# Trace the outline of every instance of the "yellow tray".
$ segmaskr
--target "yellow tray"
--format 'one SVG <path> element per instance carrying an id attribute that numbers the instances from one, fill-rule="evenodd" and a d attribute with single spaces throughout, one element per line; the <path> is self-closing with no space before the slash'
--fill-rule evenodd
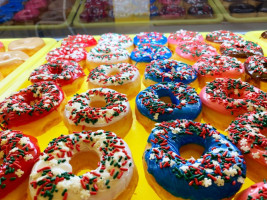
<path id="1" fill-rule="evenodd" d="M 56 40 L 51 38 L 43 38 L 44 42 L 45 42 L 45 46 L 42 48 L 17 68 L 1 81 L 0 82 L 0 95 L 9 89 L 10 85 L 14 85 L 13 84 L 18 78 L 18 76 L 22 75 L 25 70 L 29 68 L 37 61 L 41 58 L 56 44 Z M 12 41 L 17 40 L 15 39 L 0 39 L 1 43 L 2 41 L 6 48 L 7 49 L 9 43 Z"/>
<path id="2" fill-rule="evenodd" d="M 254 41 L 258 43 L 260 45 L 265 49 L 265 56 L 267 56 L 267 39 L 265 39 L 261 38 L 261 35 L 265 30 L 261 31 L 254 31 L 248 32 L 244 35 L 250 38 Z"/>
<path id="3" fill-rule="evenodd" d="M 133 119 L 134 119 L 132 127 L 130 131 L 124 139 L 127 143 L 131 149 L 134 160 L 138 170 L 139 177 L 139 181 L 135 191 L 132 197 L 132 200 L 160 200 L 160 199 L 148 183 L 145 177 L 142 161 L 142 158 L 149 134 L 145 130 L 137 121 L 135 115 L 135 99 L 130 100 L 130 105 L 133 112 Z M 10 95 L 10 93 L 26 87 L 31 84 L 28 80 L 28 77 L 32 70 L 40 65 L 45 63 L 45 59 L 44 57 L 34 64 L 34 66 L 28 67 L 23 74 L 23 76 L 20 76 L 14 83 L 9 85 L 9 90 L 4 93 L 5 94 L 0 95 L 0 100 Z M 57 125 L 42 135 L 37 137 L 41 150 L 43 151 L 51 140 L 56 137 L 62 134 L 68 134 L 68 131 L 63 122 L 62 122 Z M 246 178 L 244 183 L 240 191 L 247 188 L 255 183 L 248 178 Z M 81 89 L 76 93 L 81 93 L 87 91 L 87 82 L 84 82 Z M 59 46 L 61 42 L 59 42 L 53 47 Z M 85 73 L 88 75 L 89 72 L 86 69 Z M 144 86 L 142 83 L 142 90 L 146 88 Z M 225 132 L 221 131 L 219 132 L 226 134 Z M 97 40 L 100 37 L 96 37 Z M 68 97 L 68 101 L 69 99 L 72 97 Z M 205 35 L 205 33 L 202 34 Z"/>
<path id="4" fill-rule="evenodd" d="M 241 17 L 239 18 L 231 16 L 227 9 L 224 7 L 220 0 L 213 0 L 225 19 L 230 22 L 239 23 L 243 23 L 260 22 L 267 22 L 267 17 Z"/>
<path id="5" fill-rule="evenodd" d="M 32 30 L 37 29 L 35 30 L 42 29 L 60 29 L 65 28 L 68 26 L 70 26 L 77 11 L 80 5 L 80 0 L 76 0 L 76 1 L 73 6 L 69 14 L 66 18 L 66 19 L 63 23 L 59 24 L 53 24 L 49 23 L 45 24 L 41 24 L 25 25 L 1 25 L 0 23 L 0 30 Z"/>

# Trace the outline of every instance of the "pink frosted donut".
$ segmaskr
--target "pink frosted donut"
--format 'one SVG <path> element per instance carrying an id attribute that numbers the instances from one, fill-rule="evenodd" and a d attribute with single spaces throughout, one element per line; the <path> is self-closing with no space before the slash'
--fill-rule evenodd
<path id="1" fill-rule="evenodd" d="M 193 66 L 193 67 L 198 73 L 198 79 L 200 88 L 202 88 L 207 84 L 205 83 L 210 82 L 218 78 L 230 78 L 237 79 L 239 78 L 244 79 L 244 67 L 242 63 L 235 58 L 227 56 L 217 55 L 213 56 L 204 56 L 199 59 Z"/>
<path id="2" fill-rule="evenodd" d="M 181 30 L 174 32 L 176 33 L 171 33 L 168 38 L 168 47 L 174 52 L 178 44 L 187 41 L 195 41 L 204 42 L 204 38 L 203 37 L 200 33 L 191 31 L 187 31 L 182 29 Z"/>
<path id="3" fill-rule="evenodd" d="M 47 9 L 48 5 L 48 4 L 47 0 L 32 0 L 28 1 L 25 5 L 25 9 L 30 9 L 28 10 L 36 9 L 40 11 L 43 11 Z"/>
<path id="4" fill-rule="evenodd" d="M 26 9 L 22 10 L 16 13 L 13 18 L 14 21 L 17 22 L 21 23 L 22 22 L 29 22 L 33 23 L 37 21 L 38 21 L 39 15 L 40 15 L 40 11 L 37 9 Z"/>
<path id="5" fill-rule="evenodd" d="M 261 182 L 253 185 L 245 190 L 241 192 L 237 195 L 235 196 L 234 200 L 266 200 L 267 198 L 267 183 L 265 182 Z"/>
<path id="6" fill-rule="evenodd" d="M 217 53 L 216 49 L 212 46 L 203 42 L 193 41 L 187 41 L 185 42 L 181 43 L 176 47 L 175 54 L 175 59 L 186 63 L 192 65 L 199 59 L 204 56 L 212 56 L 217 55 Z"/>
<path id="7" fill-rule="evenodd" d="M 245 113 L 252 111 L 263 111 L 267 110 L 267 93 L 266 93 L 250 84 L 242 81 L 238 79 L 222 78 L 218 78 L 213 81 L 207 84 L 201 91 L 199 95 L 202 102 L 203 110 L 203 117 L 206 122 L 210 123 L 218 129 L 225 130 L 234 119 L 238 116 Z"/>
<path id="8" fill-rule="evenodd" d="M 164 5 L 177 5 L 181 3 L 181 0 L 159 0 L 160 3 Z"/>

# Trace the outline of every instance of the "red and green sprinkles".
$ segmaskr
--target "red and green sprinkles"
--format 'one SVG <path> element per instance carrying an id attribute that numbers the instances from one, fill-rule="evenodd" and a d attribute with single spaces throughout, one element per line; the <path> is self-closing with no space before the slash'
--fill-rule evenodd
<path id="1" fill-rule="evenodd" d="M 64 94 L 62 90 L 55 83 L 51 82 L 38 82 L 31 85 L 26 88 L 19 91 L 6 98 L 0 102 L 0 112 L 1 126 L 3 129 L 7 129 L 11 127 L 26 124 L 33 121 L 41 118 L 47 115 L 59 107 L 60 103 L 64 100 Z"/>
<path id="2" fill-rule="evenodd" d="M 61 47 L 54 49 L 47 53 L 46 59 L 48 62 L 52 62 L 58 60 L 58 59 L 71 60 L 78 62 L 85 60 L 86 58 L 87 53 L 85 49 L 83 48 L 68 46 L 66 47 Z"/>
<path id="3" fill-rule="evenodd" d="M 242 37 L 230 31 L 222 30 L 217 30 L 219 31 L 214 31 L 210 33 L 209 32 L 206 36 L 206 40 L 211 42 L 220 43 L 227 42 L 235 40 L 242 40 L 240 41 L 245 40 Z"/>
<path id="4" fill-rule="evenodd" d="M 54 60 L 56 61 L 49 62 L 45 64 L 40 66 L 33 71 L 28 79 L 32 82 L 48 81 L 52 81 L 56 82 L 59 86 L 62 86 L 70 84 L 77 79 L 81 77 L 86 76 L 85 75 L 81 67 L 77 62 L 69 60 Z"/>
<path id="5" fill-rule="evenodd" d="M 207 84 L 205 90 L 208 95 L 208 98 L 212 101 L 224 106 L 227 110 L 231 110 L 232 113 L 237 112 L 241 110 L 247 111 L 262 110 L 267 110 L 267 93 L 264 92 L 249 84 L 238 79 L 218 78 L 213 81 Z"/>
<path id="6" fill-rule="evenodd" d="M 89 90 L 85 93 L 79 95 L 75 95 L 67 104 L 65 108 L 65 112 L 67 119 L 76 125 L 82 124 L 87 125 L 93 125 L 97 123 L 109 123 L 115 118 L 121 117 L 129 111 L 129 103 L 126 95 L 119 93 L 114 90 L 109 89 L 105 88 L 98 88 Z M 87 104 L 97 96 L 104 99 L 106 103 L 106 106 L 101 108 L 95 107 L 91 107 Z"/>
<path id="7" fill-rule="evenodd" d="M 30 177 L 31 194 L 34 200 L 39 198 L 37 197 L 42 197 L 45 199 L 62 199 L 64 200 L 71 196 L 76 199 L 90 199 L 90 196 L 99 195 L 104 199 L 111 196 L 112 200 L 116 195 L 112 188 L 115 182 L 117 186 L 128 185 L 131 178 L 131 174 L 133 170 L 133 163 L 129 149 L 126 143 L 112 132 L 107 132 L 101 130 L 94 132 L 89 131 L 85 132 L 76 133 L 69 135 L 62 135 L 50 142 L 48 146 L 44 151 L 40 159 L 36 164 L 34 169 Z M 82 175 L 77 176 L 70 171 L 70 172 L 65 171 L 63 166 L 71 165 L 68 163 L 74 155 L 81 151 L 95 151 L 99 154 L 100 158 L 97 169 L 94 169 Z M 120 179 L 124 176 L 129 176 L 128 179 Z"/>
<path id="8" fill-rule="evenodd" d="M 258 81 L 256 80 L 267 82 L 267 57 L 261 56 L 250 56 L 244 63 L 244 65 L 246 72 L 252 79 Z"/>
<path id="9" fill-rule="evenodd" d="M 0 166 L 0 198 L 3 198 L 12 191 L 16 189 L 21 183 L 27 179 L 35 162 L 39 155 L 39 148 L 37 145 L 37 140 L 32 137 L 24 135 L 21 131 L 5 130 L 7 131 L 0 131 L 0 158 L 3 162 Z"/>
<path id="10" fill-rule="evenodd" d="M 267 139 L 263 132 L 267 129 L 267 112 L 252 112 L 240 116 L 232 122 L 228 128 L 229 135 L 233 143 L 237 145 L 242 152 L 261 164 L 266 167 L 267 165 Z"/>
<path id="11" fill-rule="evenodd" d="M 77 47 L 84 48 L 93 46 L 97 44 L 97 42 L 93 36 L 89 35 L 82 35 L 79 34 L 75 35 L 70 35 L 66 38 L 64 38 L 61 44 L 62 47 Z"/>

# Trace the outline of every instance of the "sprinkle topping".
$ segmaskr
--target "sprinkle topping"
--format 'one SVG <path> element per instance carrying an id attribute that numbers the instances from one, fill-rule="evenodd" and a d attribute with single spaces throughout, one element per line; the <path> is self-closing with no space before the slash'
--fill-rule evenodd
<path id="1" fill-rule="evenodd" d="M 123 48 L 127 48 L 132 46 L 133 45 L 133 41 L 132 40 L 128 35 L 113 33 L 104 33 L 106 34 L 102 34 L 101 37 L 98 42 L 99 42 L 99 44 L 103 43 L 107 44 L 111 43 L 116 45 L 120 45 Z"/>
<path id="2" fill-rule="evenodd" d="M 42 65 L 35 69 L 34 70 L 31 74 L 29 78 L 30 81 L 34 83 L 34 82 L 47 81 L 52 81 L 56 82 L 59 86 L 62 86 L 70 84 L 77 79 L 81 77 L 86 76 L 85 75 L 81 67 L 77 62 L 69 60 L 54 60 L 54 61 L 46 63 L 47 64 Z"/>
<path id="3" fill-rule="evenodd" d="M 267 82 L 267 57 L 261 56 L 250 56 L 244 63 L 244 65 L 246 72 L 252 79 L 262 81 Z"/>
<path id="4" fill-rule="evenodd" d="M 60 59 L 68 60 L 72 60 L 76 62 L 78 62 L 82 61 L 86 59 L 86 55 L 87 53 L 85 49 L 84 48 L 74 47 L 61 47 L 54 49 L 47 53 L 46 59 L 48 62 L 52 62 L 57 60 Z"/>
<path id="5" fill-rule="evenodd" d="M 128 100 L 126 95 L 119 93 L 114 90 L 106 88 L 98 88 L 89 90 L 85 93 L 79 94 L 81 95 L 76 95 L 69 101 L 65 107 L 65 111 L 64 112 L 66 117 L 70 124 L 89 126 L 100 126 L 104 124 L 110 124 L 116 122 L 122 118 L 128 113 L 130 108 Z M 105 107 L 91 107 L 89 103 L 94 101 L 105 101 L 106 105 Z"/>
<path id="6" fill-rule="evenodd" d="M 134 66 L 128 63 L 118 63 L 120 64 L 106 65 L 101 65 L 91 71 L 89 74 L 87 81 L 93 83 L 97 85 L 105 86 L 114 85 L 122 85 L 130 82 L 134 82 L 137 78 L 139 75 L 138 69 Z M 113 75 L 108 74 L 113 72 L 118 72 L 117 74 Z"/>
<path id="7" fill-rule="evenodd" d="M 217 30 L 219 31 L 214 31 L 207 34 L 206 36 L 206 40 L 210 41 L 211 42 L 220 43 L 227 42 L 235 40 L 239 40 L 243 41 L 244 39 L 240 36 L 230 31 L 222 30 Z"/>
<path id="8" fill-rule="evenodd" d="M 133 40 L 134 40 L 134 44 L 139 46 L 139 45 L 141 46 L 145 44 L 158 45 L 165 45 L 167 43 L 167 39 L 166 36 L 161 33 L 157 32 L 141 32 L 135 36 Z"/>
<path id="9" fill-rule="evenodd" d="M 172 44 L 176 44 L 176 45 L 181 43 L 184 42 L 191 41 L 195 41 L 204 42 L 204 38 L 203 37 L 200 33 L 191 31 L 187 31 L 182 29 L 181 30 L 174 32 L 176 33 L 171 33 L 168 38 L 168 42 Z"/>
<path id="10" fill-rule="evenodd" d="M 82 35 L 78 34 L 76 35 L 68 35 L 68 37 L 63 39 L 62 44 L 61 42 L 61 47 L 75 47 L 84 48 L 92 46 L 97 44 L 97 42 L 93 36 L 91 35 Z"/>
<path id="11" fill-rule="evenodd" d="M 47 115 L 59 107 L 60 103 L 64 100 L 64 94 L 60 87 L 56 85 L 52 82 L 38 82 L 31 85 L 26 88 L 19 91 L 6 98 L 0 102 L 0 112 L 1 126 L 5 129 L 21 125 L 26 124 L 39 119 Z"/>
<path id="12" fill-rule="evenodd" d="M 100 130 L 95 132 L 88 131 L 88 132 L 75 133 L 70 135 L 62 135 L 50 142 L 48 146 L 40 157 L 40 160 L 35 165 L 30 176 L 30 190 L 31 194 L 34 199 L 40 198 L 47 199 L 67 199 L 68 195 L 75 199 L 93 199 L 96 197 L 100 199 L 113 199 L 122 192 L 120 188 L 124 188 L 127 187 L 131 180 L 133 173 L 134 165 L 129 147 L 127 145 L 124 141 L 113 133 Z M 98 162 L 98 167 L 82 175 L 77 176 L 72 172 L 72 168 L 69 162 L 74 155 L 80 152 L 86 152 L 90 153 L 90 151 L 96 152 L 100 158 L 100 162 Z"/>

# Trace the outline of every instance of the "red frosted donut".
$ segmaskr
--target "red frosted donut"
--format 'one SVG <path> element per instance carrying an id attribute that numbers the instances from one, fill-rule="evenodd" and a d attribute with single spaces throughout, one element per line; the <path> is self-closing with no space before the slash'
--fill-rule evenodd
<path id="1" fill-rule="evenodd" d="M 59 86 L 52 82 L 38 82 L 23 89 L 11 95 L 0 102 L 0 126 L 2 126 L 2 129 L 15 129 L 20 130 L 30 135 L 39 135 L 61 121 L 61 111 L 63 110 L 66 103 L 65 95 Z"/>
<path id="2" fill-rule="evenodd" d="M 231 122 L 239 115 L 243 114 L 250 111 L 261 110 L 267 110 L 267 94 L 261 90 L 247 83 L 240 80 L 225 78 L 218 78 L 213 81 L 209 83 L 201 90 L 200 94 L 200 98 L 202 102 L 203 110 L 203 117 L 205 121 L 210 123 L 217 128 L 224 130 L 228 127 Z"/>
<path id="3" fill-rule="evenodd" d="M 46 63 L 46 64 L 40 66 L 34 70 L 31 74 L 29 78 L 30 81 L 34 83 L 44 81 L 53 81 L 57 83 L 67 95 L 76 92 L 81 86 L 84 80 L 85 74 L 80 66 L 77 62 L 69 60 L 54 60 L 56 61 Z"/>
<path id="4" fill-rule="evenodd" d="M 235 200 L 266 200 L 267 198 L 267 186 L 266 182 L 260 182 L 255 184 L 238 194 L 234 199 Z"/>
<path id="5" fill-rule="evenodd" d="M 248 168 L 247 174 L 253 181 L 258 182 L 262 180 L 262 178 L 267 177 L 267 154 L 266 150 L 267 146 L 267 139 L 266 135 L 267 131 L 267 112 L 266 111 L 262 112 L 254 112 L 248 113 L 241 115 L 232 122 L 228 128 L 229 136 L 232 141 L 242 152 L 245 158 L 247 165 L 247 170 Z"/>
<path id="6" fill-rule="evenodd" d="M 4 44 L 0 41 L 0 52 L 5 52 L 5 48 Z"/>
<path id="7" fill-rule="evenodd" d="M 13 18 L 14 21 L 20 23 L 27 22 L 29 23 L 33 23 L 37 22 L 39 18 L 40 12 L 38 9 L 25 9 L 23 10 L 22 10 L 16 13 Z"/>
<path id="8" fill-rule="evenodd" d="M 60 59 L 68 60 L 72 60 L 79 63 L 84 69 L 85 65 L 86 57 L 87 53 L 86 50 L 84 48 L 72 47 L 58 47 L 60 48 L 56 48 L 47 53 L 46 59 L 48 62 L 52 62 L 57 60 Z"/>
<path id="9" fill-rule="evenodd" d="M 48 4 L 47 0 L 31 0 L 27 2 L 26 1 L 25 8 L 26 9 L 32 10 L 34 9 L 38 9 L 36 10 L 42 11 L 46 10 L 48 6 Z"/>
<path id="10" fill-rule="evenodd" d="M 216 55 L 214 56 L 204 56 L 199 59 L 193 66 L 198 73 L 198 79 L 200 88 L 202 88 L 207 84 L 205 83 L 210 82 L 218 78 L 231 78 L 236 79 L 240 78 L 244 81 L 244 67 L 242 63 L 235 58 L 227 56 Z"/>
<path id="11" fill-rule="evenodd" d="M 84 48 L 89 52 L 91 48 L 92 48 L 98 43 L 92 35 L 81 35 L 77 34 L 79 35 L 70 35 L 66 38 L 64 38 L 61 44 L 61 47 L 67 47 L 67 46 Z"/>
<path id="12" fill-rule="evenodd" d="M 31 172 L 33 166 L 40 154 L 40 150 L 37 143 L 37 139 L 31 136 L 24 135 L 21 131 L 15 131 L 7 130 L 5 131 L 0 131 L 0 158 L 3 163 L 1 164 L 0 169 L 0 186 L 0 198 L 3 199 L 21 200 L 26 198 L 28 185 L 29 176 Z"/>

